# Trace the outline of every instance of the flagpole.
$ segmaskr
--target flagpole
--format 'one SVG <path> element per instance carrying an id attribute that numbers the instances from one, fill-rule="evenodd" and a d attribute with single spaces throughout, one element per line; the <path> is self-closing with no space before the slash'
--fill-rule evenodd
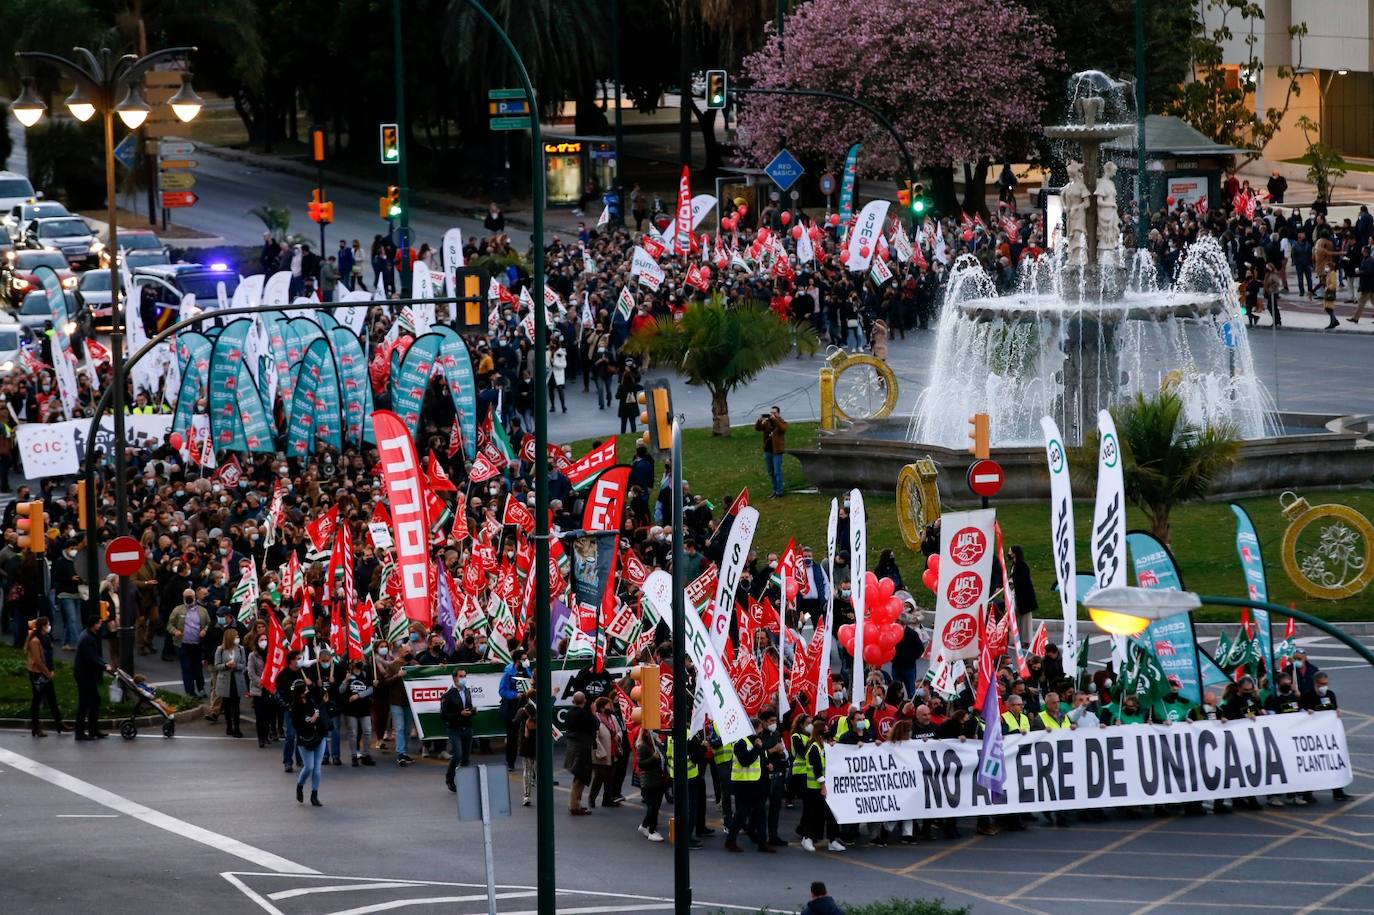
<path id="1" fill-rule="evenodd" d="M 689 845 L 693 836 L 687 753 L 688 695 L 686 685 L 686 655 L 684 634 L 686 630 L 683 523 L 682 468 L 682 434 L 680 422 L 675 418 L 672 424 L 671 471 L 673 536 L 672 541 L 672 593 L 673 633 L 672 644 L 673 694 L 672 739 L 675 749 L 672 778 L 675 808 L 674 859 L 674 906 L 676 915 L 691 915 L 691 895 Z"/>

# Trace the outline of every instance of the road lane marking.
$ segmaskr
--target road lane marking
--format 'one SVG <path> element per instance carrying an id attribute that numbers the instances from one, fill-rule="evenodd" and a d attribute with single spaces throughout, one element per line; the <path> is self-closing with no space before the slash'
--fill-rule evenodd
<path id="1" fill-rule="evenodd" d="M 56 818 L 118 818 L 119 814 L 56 814 Z"/>
<path id="2" fill-rule="evenodd" d="M 7 749 L 0 748 L 0 759 L 11 767 L 67 791 L 163 830 L 205 845 L 279 873 L 300 874 L 317 874 L 315 870 L 258 848 L 163 813 Z"/>
<path id="3" fill-rule="evenodd" d="M 1031 891 L 1061 876 L 1071 873 L 1084 864 L 1125 845 L 1171 822 L 1167 819 L 1161 819 L 1126 834 L 1119 839 L 1074 860 L 1069 864 L 1047 873 L 1038 879 L 1027 884 L 1005 897 L 1005 900 L 1012 900 L 1025 895 Z"/>

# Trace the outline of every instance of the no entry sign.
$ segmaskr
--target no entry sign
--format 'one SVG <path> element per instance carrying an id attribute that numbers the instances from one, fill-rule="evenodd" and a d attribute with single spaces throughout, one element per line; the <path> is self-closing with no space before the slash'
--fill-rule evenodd
<path id="1" fill-rule="evenodd" d="M 990 460 L 985 459 L 976 461 L 970 465 L 967 476 L 969 488 L 976 495 L 986 498 L 996 495 L 1002 487 L 1004 479 L 1003 470 L 997 462 Z"/>
<path id="2" fill-rule="evenodd" d="M 107 565 L 112 572 L 118 575 L 125 576 L 131 575 L 138 570 L 143 563 L 145 556 L 144 551 L 139 541 L 129 536 L 117 537 L 106 546 L 105 557 Z"/>

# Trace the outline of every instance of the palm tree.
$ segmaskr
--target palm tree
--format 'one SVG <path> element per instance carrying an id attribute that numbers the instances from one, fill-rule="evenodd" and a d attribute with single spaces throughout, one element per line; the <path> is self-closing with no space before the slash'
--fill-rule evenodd
<path id="1" fill-rule="evenodd" d="M 764 305 L 752 302 L 727 305 L 718 292 L 706 302 L 688 307 L 679 322 L 670 316 L 659 319 L 652 328 L 631 338 L 625 347 L 632 352 L 646 354 L 665 363 L 673 363 L 689 383 L 705 385 L 711 394 L 713 435 L 730 436 L 729 394 L 739 386 L 749 383 L 765 369 L 785 359 L 794 345 L 800 353 L 811 355 L 819 349 L 819 340 L 811 326 L 784 320 Z"/>
<path id="2" fill-rule="evenodd" d="M 1138 394 L 1132 401 L 1112 411 L 1122 452 L 1126 498 L 1148 516 L 1152 534 L 1166 545 L 1170 542 L 1170 513 L 1177 504 L 1206 499 L 1218 475 L 1234 464 L 1241 445 L 1235 428 L 1229 425 L 1199 426 L 1189 424 L 1183 414 L 1183 400 L 1171 386 L 1153 396 Z M 1075 453 L 1076 474 L 1086 481 L 1095 479 L 1099 441 L 1095 429 Z"/>

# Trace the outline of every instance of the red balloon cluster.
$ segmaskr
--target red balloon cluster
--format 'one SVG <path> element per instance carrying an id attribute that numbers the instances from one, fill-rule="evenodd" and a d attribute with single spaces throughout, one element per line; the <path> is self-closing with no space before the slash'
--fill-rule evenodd
<path id="1" fill-rule="evenodd" d="M 733 232 L 736 228 L 737 224 L 737 220 L 732 217 L 725 217 L 721 219 L 721 228 L 727 231 Z"/>
<path id="2" fill-rule="evenodd" d="M 790 224 L 792 219 L 792 214 L 788 211 L 783 211 L 780 215 L 780 221 L 783 226 L 786 226 Z"/>
<path id="3" fill-rule="evenodd" d="M 928 557 L 926 569 L 922 572 L 922 581 L 928 589 L 933 592 L 937 590 L 938 586 L 938 580 L 940 556 L 937 553 Z"/>
<path id="4" fill-rule="evenodd" d="M 866 665 L 878 667 L 891 661 L 895 653 L 895 648 L 902 639 L 904 627 L 897 621 L 903 611 L 903 602 L 894 596 L 895 584 L 891 578 L 878 579 L 870 570 L 865 577 L 865 611 L 862 624 L 864 640 L 863 658 Z M 855 635 L 855 624 L 845 624 L 837 632 L 844 649 L 852 655 L 854 651 Z"/>
<path id="5" fill-rule="evenodd" d="M 183 435 L 179 432 L 172 432 L 168 438 L 168 442 L 173 449 L 180 450 L 184 442 Z"/>

